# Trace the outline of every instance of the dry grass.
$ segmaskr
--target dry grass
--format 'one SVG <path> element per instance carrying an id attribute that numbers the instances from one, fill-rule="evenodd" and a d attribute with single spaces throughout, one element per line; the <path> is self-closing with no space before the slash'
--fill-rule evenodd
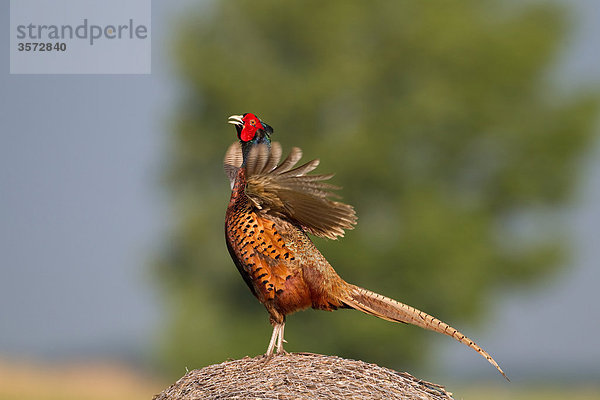
<path id="1" fill-rule="evenodd" d="M 191 371 L 156 397 L 155 400 L 242 399 L 282 400 L 347 399 L 451 400 L 451 395 L 445 391 L 443 387 L 415 378 L 409 374 L 397 372 L 377 365 L 338 357 L 303 353 L 274 356 L 269 359 L 263 356 L 241 359 L 208 366 L 200 370 Z"/>

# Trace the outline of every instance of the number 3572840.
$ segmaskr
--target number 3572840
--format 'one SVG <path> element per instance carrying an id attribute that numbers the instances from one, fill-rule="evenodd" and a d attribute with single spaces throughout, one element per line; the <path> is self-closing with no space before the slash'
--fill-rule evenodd
<path id="1" fill-rule="evenodd" d="M 44 43 L 38 42 L 19 42 L 17 47 L 18 51 L 35 51 L 39 52 L 46 51 L 50 52 L 51 51 L 58 51 L 65 52 L 67 47 L 65 42 L 61 42 L 52 43 L 50 42 Z"/>

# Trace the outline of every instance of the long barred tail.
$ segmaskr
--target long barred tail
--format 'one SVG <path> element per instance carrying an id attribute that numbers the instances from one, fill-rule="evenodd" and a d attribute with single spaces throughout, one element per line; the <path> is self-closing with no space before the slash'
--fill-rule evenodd
<path id="1" fill-rule="evenodd" d="M 426 329 L 441 333 L 451 337 L 471 348 L 487 359 L 487 361 L 491 364 L 508 380 L 508 378 L 495 360 L 484 350 L 474 342 L 459 331 L 440 320 L 424 312 L 392 299 L 354 285 L 349 284 L 348 297 L 343 300 L 346 305 L 350 307 L 363 312 L 389 321 L 407 323 Z"/>

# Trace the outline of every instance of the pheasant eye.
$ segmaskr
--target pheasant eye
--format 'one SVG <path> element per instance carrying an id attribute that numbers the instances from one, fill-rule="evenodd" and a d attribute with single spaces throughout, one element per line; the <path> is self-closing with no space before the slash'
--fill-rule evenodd
<path id="1" fill-rule="evenodd" d="M 256 120 L 252 119 L 251 121 L 250 119 L 250 124 L 253 126 L 257 125 L 256 124 Z"/>

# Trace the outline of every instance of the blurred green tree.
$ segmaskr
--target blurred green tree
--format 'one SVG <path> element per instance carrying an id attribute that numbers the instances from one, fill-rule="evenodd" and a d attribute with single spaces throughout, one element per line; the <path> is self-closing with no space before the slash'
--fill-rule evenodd
<path id="1" fill-rule="evenodd" d="M 595 95 L 563 95 L 552 82 L 551 66 L 556 61 L 566 26 L 564 11 L 552 4 L 470 0 L 450 3 L 372 1 L 286 1 L 211 1 L 183 20 L 175 45 L 178 72 L 182 78 L 182 95 L 169 144 L 167 183 L 173 206 L 173 228 L 157 265 L 170 317 L 165 329 L 163 355 L 170 370 L 180 374 L 184 368 L 265 352 L 271 329 L 266 311 L 250 294 L 229 257 L 224 241 L 223 221 L 230 190 L 221 163 L 226 146 L 237 139 L 226 119 L 230 115 L 253 111 L 276 129 L 272 139 L 280 141 L 285 149 L 300 145 L 306 159 L 321 158 L 320 173 L 337 172 L 333 182 L 344 187 L 343 199 L 357 208 L 359 226 L 337 242 L 318 241 L 317 245 L 344 279 L 418 307 L 460 328 L 461 321 L 476 320 L 489 306 L 490 292 L 503 285 L 534 281 L 559 265 L 567 248 L 556 211 L 565 204 L 574 183 L 579 158 L 590 142 L 597 104 Z M 347 310 L 330 313 L 310 311 L 289 317 L 286 333 L 288 351 L 321 352 L 362 359 L 401 368 L 423 359 L 425 338 L 435 335 L 413 327 L 400 326 Z"/>

